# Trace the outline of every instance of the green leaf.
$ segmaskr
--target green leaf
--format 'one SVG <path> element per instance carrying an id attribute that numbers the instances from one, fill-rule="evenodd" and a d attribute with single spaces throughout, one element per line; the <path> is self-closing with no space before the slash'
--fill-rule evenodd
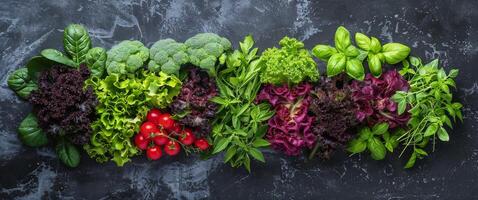
<path id="1" fill-rule="evenodd" d="M 448 77 L 449 76 L 450 78 L 454 78 L 457 77 L 457 76 L 459 72 L 459 70 L 457 69 L 454 69 L 450 70 Z"/>
<path id="2" fill-rule="evenodd" d="M 328 77 L 332 77 L 337 75 L 341 73 L 345 70 L 346 66 L 346 59 L 345 55 L 341 54 L 342 53 L 338 53 L 333 55 L 332 55 L 328 61 L 327 66 L 327 73 Z"/>
<path id="3" fill-rule="evenodd" d="M 18 130 L 18 135 L 20 139 L 25 145 L 33 147 L 39 147 L 47 144 L 48 143 L 48 139 L 46 135 L 40 127 L 39 127 L 36 116 L 34 114 L 30 113 L 20 124 Z"/>
<path id="4" fill-rule="evenodd" d="M 334 48 L 328 45 L 316 45 L 312 50 L 312 54 L 316 57 L 324 61 L 327 61 L 332 55 L 337 53 L 337 50 Z"/>
<path id="5" fill-rule="evenodd" d="M 412 55 L 410 58 L 410 64 L 413 66 L 417 67 L 421 65 L 421 61 L 418 57 L 414 57 Z"/>
<path id="6" fill-rule="evenodd" d="M 231 160 L 236 153 L 237 152 L 237 148 L 236 146 L 232 146 L 228 148 L 225 154 L 224 159 L 224 163 L 229 162 L 227 161 Z"/>
<path id="7" fill-rule="evenodd" d="M 60 160 L 67 166 L 70 167 L 76 167 L 79 165 L 80 161 L 80 156 L 79 152 L 75 146 L 68 142 L 63 139 L 62 138 L 56 146 L 56 151 Z"/>
<path id="8" fill-rule="evenodd" d="M 265 147 L 270 145 L 270 143 L 266 140 L 261 138 L 257 138 L 257 140 L 256 138 L 252 144 L 252 146 L 257 148 L 260 147 Z"/>
<path id="9" fill-rule="evenodd" d="M 379 53 L 382 49 L 382 46 L 380 42 L 377 38 L 373 37 L 371 37 L 370 47 L 370 51 L 375 54 Z"/>
<path id="10" fill-rule="evenodd" d="M 267 132 L 267 128 L 269 128 L 265 125 L 261 126 L 259 126 L 259 127 L 256 133 L 255 132 L 255 137 L 258 138 L 263 138 Z"/>
<path id="11" fill-rule="evenodd" d="M 364 127 L 360 129 L 359 135 L 359 139 L 365 141 L 365 140 L 369 140 L 373 135 L 371 131 L 368 127 Z"/>
<path id="12" fill-rule="evenodd" d="M 449 140 L 449 136 L 447 131 L 442 127 L 440 127 L 440 129 L 438 131 L 438 137 L 441 141 L 448 142 Z"/>
<path id="13" fill-rule="evenodd" d="M 231 141 L 231 138 L 224 138 L 220 139 L 214 146 L 214 149 L 212 153 L 213 154 L 215 154 L 222 151 L 228 146 Z"/>
<path id="14" fill-rule="evenodd" d="M 345 27 L 341 26 L 336 30 L 336 31 L 334 39 L 337 50 L 342 51 L 340 52 L 345 52 L 347 48 L 351 45 L 350 34 L 348 30 Z"/>
<path id="15" fill-rule="evenodd" d="M 244 41 L 242 42 L 240 42 L 240 47 L 242 52 L 247 54 L 254 44 L 254 40 L 252 36 L 253 35 L 247 35 L 244 39 Z"/>
<path id="16" fill-rule="evenodd" d="M 369 54 L 368 59 L 368 63 L 370 71 L 371 72 L 373 76 L 378 77 L 382 74 L 382 69 L 381 62 L 378 56 L 373 54 Z"/>
<path id="17" fill-rule="evenodd" d="M 24 99 L 27 99 L 31 92 L 37 90 L 38 88 L 37 84 L 32 80 L 28 74 L 28 70 L 25 68 L 21 68 L 16 70 L 8 77 L 7 83 L 10 89 L 11 89 L 19 96 Z"/>
<path id="18" fill-rule="evenodd" d="M 97 77 L 100 78 L 105 74 L 107 54 L 105 49 L 100 47 L 96 47 L 91 49 L 90 49 L 85 56 L 85 61 L 87 65 L 91 72 L 91 76 Z"/>
<path id="19" fill-rule="evenodd" d="M 415 148 L 414 150 L 417 154 L 425 156 L 429 155 L 426 153 L 428 152 L 426 152 L 423 150 L 419 148 Z"/>
<path id="20" fill-rule="evenodd" d="M 368 51 L 370 50 L 370 45 L 371 41 L 369 37 L 361 33 L 356 33 L 355 35 L 355 39 L 357 46 L 358 46 L 362 49 Z"/>
<path id="21" fill-rule="evenodd" d="M 77 65 L 85 62 L 87 52 L 91 47 L 91 41 L 88 32 L 82 25 L 76 24 L 70 24 L 65 28 L 64 33 L 64 37 L 63 41 L 64 45 L 64 48 L 67 53 Z"/>
<path id="22" fill-rule="evenodd" d="M 399 102 L 398 105 L 398 114 L 400 115 L 404 113 L 406 109 L 407 104 L 405 100 L 403 100 Z"/>
<path id="23" fill-rule="evenodd" d="M 364 69 L 362 62 L 357 59 L 353 58 L 354 59 L 348 59 L 346 63 L 346 71 L 349 76 L 357 80 L 363 80 L 365 76 Z"/>
<path id="24" fill-rule="evenodd" d="M 434 123 L 430 125 L 426 130 L 423 136 L 425 136 L 425 137 L 434 135 L 437 131 L 438 129 L 438 125 Z"/>
<path id="25" fill-rule="evenodd" d="M 365 140 L 354 139 L 356 140 L 352 140 L 348 145 L 347 150 L 348 151 L 354 154 L 364 152 L 367 146 L 367 142 L 363 141 Z"/>
<path id="26" fill-rule="evenodd" d="M 60 51 L 53 49 L 45 49 L 41 51 L 41 55 L 46 58 L 50 60 L 73 68 L 77 68 L 78 66 L 75 62 L 64 55 Z"/>
<path id="27" fill-rule="evenodd" d="M 264 163 L 265 161 L 264 157 L 262 153 L 262 152 L 255 148 L 250 148 L 248 152 L 249 154 L 250 155 L 257 160 L 258 160 Z"/>
<path id="28" fill-rule="evenodd" d="M 27 62 L 26 67 L 28 69 L 28 73 L 29 77 L 33 80 L 38 80 L 38 79 L 42 71 L 49 69 L 52 66 L 54 62 L 51 61 L 42 56 L 34 56 Z"/>
<path id="29" fill-rule="evenodd" d="M 250 159 L 248 155 L 245 155 L 243 163 L 246 169 L 249 173 L 251 172 L 250 161 Z"/>
<path id="30" fill-rule="evenodd" d="M 387 63 L 390 64 L 396 64 L 407 58 L 409 54 L 411 49 L 409 47 L 399 43 L 388 43 L 383 46 L 382 51 L 383 54 Z"/>
<path id="31" fill-rule="evenodd" d="M 382 160 L 385 158 L 386 152 L 385 146 L 383 144 L 378 138 L 374 137 L 372 137 L 372 138 L 368 140 L 368 149 L 369 149 L 371 153 L 371 157 L 375 160 Z"/>
<path id="32" fill-rule="evenodd" d="M 360 52 L 359 51 L 355 46 L 351 45 L 349 45 L 345 51 L 344 53 L 347 57 L 354 58 L 358 56 Z"/>
<path id="33" fill-rule="evenodd" d="M 372 129 L 373 134 L 377 135 L 381 135 L 387 132 L 389 127 L 389 124 L 387 123 L 381 123 L 374 125 Z"/>
<path id="34" fill-rule="evenodd" d="M 413 167 L 416 161 L 416 159 L 417 157 L 415 152 L 414 151 L 404 167 L 405 168 L 407 169 Z"/>

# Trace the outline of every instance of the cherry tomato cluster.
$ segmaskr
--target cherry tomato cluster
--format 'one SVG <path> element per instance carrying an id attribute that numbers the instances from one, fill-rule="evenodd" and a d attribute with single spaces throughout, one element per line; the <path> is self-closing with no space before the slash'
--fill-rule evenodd
<path id="1" fill-rule="evenodd" d="M 196 138 L 191 129 L 182 127 L 173 119 L 169 113 L 161 113 L 160 110 L 153 108 L 147 113 L 147 121 L 141 125 L 139 133 L 135 135 L 134 142 L 137 147 L 142 150 L 146 150 L 147 157 L 151 160 L 156 160 L 162 157 L 162 151 L 161 147 L 163 147 L 165 153 L 172 157 L 179 154 L 182 148 L 188 152 L 192 150 L 206 151 L 210 146 L 207 140 L 203 138 Z"/>

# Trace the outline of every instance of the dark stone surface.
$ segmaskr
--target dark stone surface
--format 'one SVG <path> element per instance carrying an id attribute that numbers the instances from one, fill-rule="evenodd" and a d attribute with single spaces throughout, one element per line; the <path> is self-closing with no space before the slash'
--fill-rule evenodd
<path id="1" fill-rule="evenodd" d="M 0 199 L 253 199 L 475 199 L 478 194 L 478 137 L 474 135 L 478 125 L 478 83 L 475 77 L 478 73 L 478 1 L 365 0 L 274 1 L 230 0 L 188 1 L 184 0 L 138 1 L 62 0 L 48 1 L 26 0 L 2 0 L 0 4 L 0 167 Z M 28 104 L 18 99 L 7 87 L 6 80 L 9 73 L 25 64 L 27 60 L 45 48 L 61 48 L 62 30 L 68 23 L 84 23 L 89 29 L 95 46 L 110 47 L 122 39 L 138 39 L 149 45 L 159 39 L 169 37 L 182 41 L 199 32 L 214 32 L 227 37 L 235 44 L 247 34 L 253 34 L 261 49 L 275 45 L 279 39 L 286 35 L 300 38 L 310 49 L 317 43 L 331 43 L 336 26 L 344 25 L 353 32 L 359 31 L 376 36 L 385 42 L 392 41 L 406 43 L 413 47 L 412 53 L 427 59 L 439 58 L 447 69 L 454 67 L 460 68 L 456 98 L 464 104 L 465 122 L 451 131 L 451 142 L 437 144 L 437 150 L 426 159 L 418 162 L 415 168 L 406 171 L 402 167 L 407 159 L 394 155 L 381 162 L 372 161 L 367 155 L 349 157 L 344 154 L 338 155 L 332 160 L 304 163 L 302 158 L 289 158 L 272 151 L 266 151 L 267 164 L 252 164 L 253 171 L 250 175 L 244 169 L 233 169 L 222 163 L 221 156 L 204 162 L 192 157 L 167 158 L 157 162 L 149 162 L 141 156 L 121 169 L 112 163 L 98 164 L 83 155 L 82 164 L 76 169 L 65 168 L 57 159 L 51 148 L 32 149 L 23 147 L 16 137 L 16 128 L 21 120 L 30 110 Z"/>

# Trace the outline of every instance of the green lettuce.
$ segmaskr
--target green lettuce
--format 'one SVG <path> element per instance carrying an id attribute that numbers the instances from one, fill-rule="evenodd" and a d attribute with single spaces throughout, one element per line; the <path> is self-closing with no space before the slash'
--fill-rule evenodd
<path id="1" fill-rule="evenodd" d="M 126 79 L 122 76 L 117 74 L 112 74 L 107 76 L 103 79 L 92 78 L 86 83 L 95 87 L 95 92 L 98 98 L 99 102 L 97 109 L 98 120 L 92 123 L 93 133 L 90 143 L 84 146 L 84 148 L 90 157 L 94 158 L 99 162 L 113 161 L 119 166 L 123 166 L 133 156 L 139 152 L 130 139 L 139 131 L 139 127 L 151 107 L 156 107 L 163 108 L 170 104 L 175 96 L 179 94 L 181 83 L 179 79 L 172 75 L 168 75 L 162 72 L 158 73 L 143 71 L 134 77 Z"/>

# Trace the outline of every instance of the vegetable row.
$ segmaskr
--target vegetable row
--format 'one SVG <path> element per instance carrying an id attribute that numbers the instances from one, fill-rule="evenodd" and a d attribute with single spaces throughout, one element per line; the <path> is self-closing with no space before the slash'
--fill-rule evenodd
<path id="1" fill-rule="evenodd" d="M 406 168 L 412 167 L 416 162 L 435 150 L 435 142 L 450 140 L 448 133 L 457 119 L 463 120 L 460 103 L 454 101 L 451 89 L 456 87 L 454 79 L 459 75 L 456 68 L 447 73 L 437 60 L 425 64 L 419 57 L 410 56 L 410 47 L 399 43 L 382 44 L 377 38 L 355 33 L 355 46 L 347 29 L 340 26 L 335 33 L 334 46 L 319 44 L 307 51 L 302 42 L 294 38 L 284 37 L 277 47 L 269 48 L 260 53 L 251 36 L 246 36 L 234 50 L 229 40 L 212 33 L 199 33 L 182 43 L 169 38 L 157 41 L 149 48 L 136 40 L 122 41 L 108 50 L 101 47 L 93 47 L 87 30 L 82 25 L 72 24 L 64 29 L 63 50 L 45 49 L 9 76 L 8 85 L 20 97 L 32 104 L 33 110 L 19 125 L 18 136 L 25 145 L 33 147 L 48 145 L 54 146 L 60 160 L 69 167 L 76 167 L 80 162 L 80 150 L 86 151 L 87 155 L 99 162 L 113 161 L 121 167 L 133 157 L 144 153 L 151 160 L 159 159 L 165 154 L 175 156 L 182 152 L 189 154 L 200 154 L 203 159 L 223 153 L 224 161 L 234 167 L 244 167 L 250 172 L 252 160 L 266 162 L 261 149 L 269 147 L 290 156 L 304 156 L 308 158 L 330 159 L 336 152 L 345 150 L 352 155 L 367 152 L 373 160 L 381 160 L 393 153 L 407 157 Z M 326 63 L 326 75 L 320 75 L 315 57 Z"/>

